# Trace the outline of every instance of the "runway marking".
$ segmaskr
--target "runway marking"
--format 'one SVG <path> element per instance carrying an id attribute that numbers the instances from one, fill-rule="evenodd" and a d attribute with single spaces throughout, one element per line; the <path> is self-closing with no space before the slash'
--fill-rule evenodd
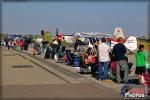
<path id="1" fill-rule="evenodd" d="M 64 81 L 67 83 L 72 83 L 70 81 L 61 76 L 60 76 L 52 71 L 49 70 L 42 66 L 36 62 L 24 56 L 17 52 L 11 51 L 9 51 L 15 53 L 20 56 L 35 64 L 39 67 L 50 73 L 55 76 Z M 44 62 L 41 63 L 46 64 Z M 33 59 L 36 60 L 38 59 Z"/>

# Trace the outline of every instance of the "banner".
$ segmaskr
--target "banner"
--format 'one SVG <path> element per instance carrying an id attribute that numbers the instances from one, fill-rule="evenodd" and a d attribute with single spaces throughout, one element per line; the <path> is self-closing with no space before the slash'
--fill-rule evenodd
<path id="1" fill-rule="evenodd" d="M 45 31 L 47 32 L 44 32 L 44 36 L 43 41 L 46 41 L 51 42 L 52 40 L 52 39 L 51 35 L 49 31 Z"/>

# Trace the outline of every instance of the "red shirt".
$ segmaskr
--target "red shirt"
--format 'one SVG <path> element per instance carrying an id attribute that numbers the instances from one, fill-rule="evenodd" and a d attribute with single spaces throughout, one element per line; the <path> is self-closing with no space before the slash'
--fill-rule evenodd
<path id="1" fill-rule="evenodd" d="M 24 44 L 24 42 L 22 41 L 20 41 L 20 46 L 23 46 Z"/>

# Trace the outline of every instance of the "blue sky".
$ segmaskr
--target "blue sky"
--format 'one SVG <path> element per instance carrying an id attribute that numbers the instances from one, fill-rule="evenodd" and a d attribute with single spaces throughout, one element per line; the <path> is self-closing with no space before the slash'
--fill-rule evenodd
<path id="1" fill-rule="evenodd" d="M 115 27 L 122 27 L 126 35 L 131 35 L 129 34 L 141 36 L 143 33 L 147 34 L 148 32 L 148 6 L 147 2 L 35 2 L 13 3 L 7 2 L 9 3 L 2 3 L 2 32 L 5 33 L 9 33 L 28 34 L 26 33 L 32 34 L 30 33 L 35 34 L 39 33 L 43 29 L 49 30 L 53 33 L 55 33 L 57 26 L 62 33 L 86 32 L 96 32 L 113 33 Z"/>

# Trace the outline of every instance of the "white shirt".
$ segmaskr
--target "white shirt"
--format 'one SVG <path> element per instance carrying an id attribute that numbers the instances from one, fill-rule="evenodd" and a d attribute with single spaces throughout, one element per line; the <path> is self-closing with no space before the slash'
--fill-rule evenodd
<path id="1" fill-rule="evenodd" d="M 11 46 L 11 44 L 12 43 L 8 42 L 8 45 Z"/>
<path id="2" fill-rule="evenodd" d="M 58 42 L 56 40 L 52 43 L 58 45 Z"/>
<path id="3" fill-rule="evenodd" d="M 98 57 L 99 61 L 100 62 L 106 62 L 110 60 L 109 54 L 110 50 L 110 48 L 107 44 L 103 43 L 102 43 L 98 45 L 98 49 L 99 59 Z"/>

